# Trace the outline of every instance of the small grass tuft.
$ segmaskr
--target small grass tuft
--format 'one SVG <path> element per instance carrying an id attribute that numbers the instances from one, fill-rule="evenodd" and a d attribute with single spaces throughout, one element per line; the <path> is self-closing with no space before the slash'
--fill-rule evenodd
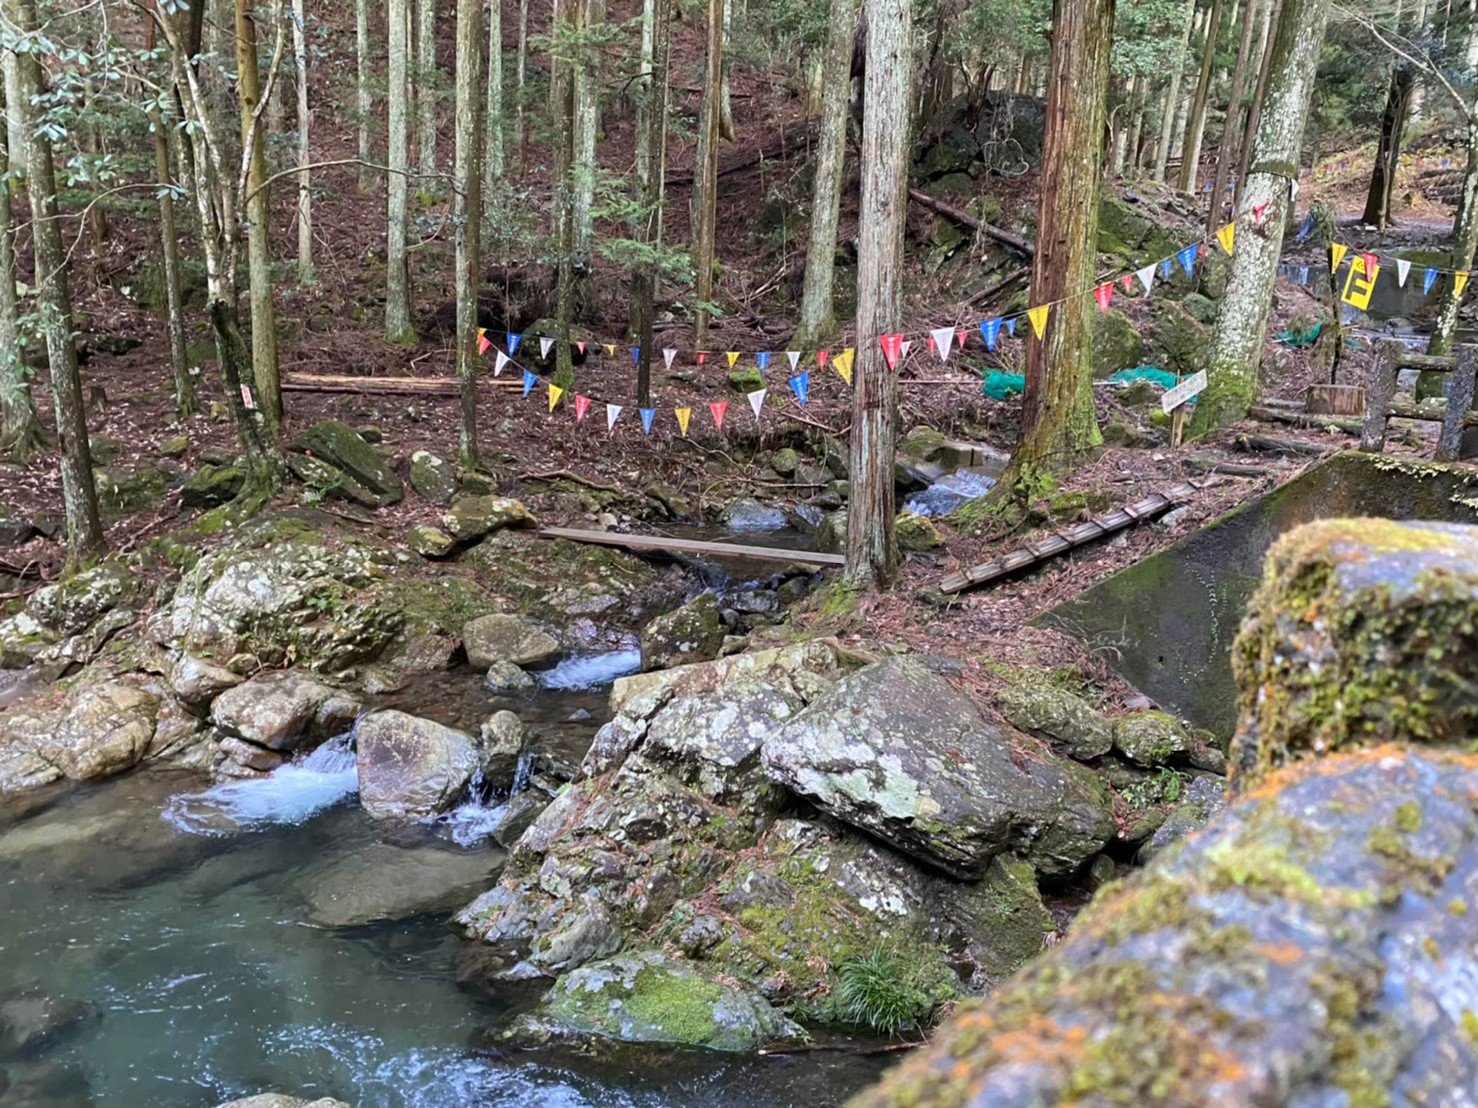
<path id="1" fill-rule="evenodd" d="M 872 1028 L 881 1033 L 892 1035 L 905 1028 L 924 1024 L 935 1007 L 935 1000 L 919 980 L 917 974 L 896 955 L 879 944 L 869 953 L 846 961 L 839 968 L 839 1012 L 844 1021 Z"/>

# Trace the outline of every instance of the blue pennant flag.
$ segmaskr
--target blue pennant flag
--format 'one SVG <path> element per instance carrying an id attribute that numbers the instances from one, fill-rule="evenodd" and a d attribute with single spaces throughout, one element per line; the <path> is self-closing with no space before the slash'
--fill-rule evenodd
<path id="1" fill-rule="evenodd" d="M 1198 244 L 1191 244 L 1180 251 L 1177 256 L 1187 276 L 1193 275 L 1195 261 L 1198 249 Z"/>
<path id="2" fill-rule="evenodd" d="M 523 396 L 526 398 L 530 393 L 532 388 L 538 379 L 536 374 L 529 370 L 525 369 L 523 373 Z"/>
<path id="3" fill-rule="evenodd" d="M 1160 266 L 1160 272 L 1162 279 L 1167 279 L 1171 276 L 1172 268 L 1172 263 L 1171 259 L 1167 258 L 1161 261 Z"/>
<path id="4" fill-rule="evenodd" d="M 801 406 L 805 407 L 808 399 L 809 381 L 809 370 L 789 378 L 789 383 Z"/>
<path id="5" fill-rule="evenodd" d="M 1313 232 L 1315 225 L 1315 218 L 1312 211 L 1307 214 L 1296 235 L 1295 239 L 1296 243 L 1301 243 Z"/>
<path id="6" fill-rule="evenodd" d="M 510 333 L 506 334 L 508 350 L 510 357 L 515 354 L 523 336 L 521 333 Z"/>
<path id="7" fill-rule="evenodd" d="M 766 369 L 772 353 L 765 351 L 761 351 L 756 354 L 757 365 L 761 372 Z"/>
<path id="8" fill-rule="evenodd" d="M 999 318 L 982 321 L 979 327 L 988 350 L 995 350 L 1002 322 Z"/>
<path id="9" fill-rule="evenodd" d="M 1425 268 L 1423 291 L 1424 295 L 1430 292 L 1430 290 L 1438 275 L 1438 270 L 1434 268 Z"/>
<path id="10" fill-rule="evenodd" d="M 1014 338 L 1016 330 L 1017 317 L 1012 317 L 1006 321 L 1006 328 L 1010 336 Z"/>
<path id="11" fill-rule="evenodd" d="M 639 409 L 644 434 L 650 435 L 652 429 L 654 418 L 656 413 L 656 409 L 653 408 L 649 409 Z"/>
<path id="12" fill-rule="evenodd" d="M 639 364 L 640 360 L 640 348 L 637 346 L 632 346 L 630 350 L 633 360 L 634 365 Z"/>

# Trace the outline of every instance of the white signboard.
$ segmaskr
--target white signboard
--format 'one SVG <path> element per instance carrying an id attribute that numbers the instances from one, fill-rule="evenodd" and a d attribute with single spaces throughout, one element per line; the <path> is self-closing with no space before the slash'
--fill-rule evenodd
<path id="1" fill-rule="evenodd" d="M 1164 392 L 1161 398 L 1162 410 L 1167 413 L 1196 396 L 1207 387 L 1208 379 L 1204 369 Z"/>

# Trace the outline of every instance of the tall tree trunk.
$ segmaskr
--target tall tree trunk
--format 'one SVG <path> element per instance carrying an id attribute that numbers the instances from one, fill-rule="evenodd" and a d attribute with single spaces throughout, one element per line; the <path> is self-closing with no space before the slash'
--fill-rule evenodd
<path id="1" fill-rule="evenodd" d="M 1253 143 L 1259 124 L 1266 93 L 1268 73 L 1271 65 L 1271 53 L 1274 40 L 1274 31 L 1281 17 L 1283 0 L 1267 0 L 1261 44 L 1261 63 L 1254 93 L 1240 145 L 1235 202 L 1236 211 L 1241 209 Z"/>
<path id="2" fill-rule="evenodd" d="M 631 84 L 636 106 L 635 124 L 636 146 L 636 159 L 635 163 L 637 194 L 644 198 L 651 171 L 651 154 L 648 140 L 648 123 L 651 112 L 651 93 L 656 62 L 654 39 L 658 0 L 643 0 L 641 20 L 641 37 L 639 74 Z"/>
<path id="3" fill-rule="evenodd" d="M 1227 287 L 1205 357 L 1209 381 L 1197 404 L 1191 432 L 1196 437 L 1244 417 L 1253 399 L 1263 349 L 1279 254 L 1299 163 L 1301 145 L 1329 8 L 1329 0 L 1286 0 L 1274 36 L 1265 103 L 1254 142 L 1242 209 L 1238 216 Z M 1260 221 L 1254 222 L 1253 210 L 1267 204 Z"/>
<path id="4" fill-rule="evenodd" d="M 437 64 L 436 41 L 436 0 L 416 0 L 416 70 L 415 93 L 416 115 L 416 140 L 419 170 L 424 176 L 436 173 L 437 99 L 441 78 Z M 423 188 L 432 188 L 436 182 L 429 177 L 421 182 Z"/>
<path id="5" fill-rule="evenodd" d="M 1185 65 L 1185 58 L 1197 0 L 1186 0 L 1186 5 L 1179 44 L 1169 60 L 1169 79 L 1160 122 L 1160 129 L 1152 178 L 1155 182 L 1162 182 L 1166 179 L 1167 167 L 1175 132 L 1175 117 L 1181 101 L 1181 86 Z"/>
<path id="6" fill-rule="evenodd" d="M 906 215 L 912 85 L 911 6 L 909 0 L 865 0 L 866 42 L 863 127 L 859 158 L 861 173 L 855 380 L 850 448 L 851 493 L 849 501 L 844 582 L 854 589 L 882 588 L 891 584 L 896 574 L 894 470 L 898 418 L 896 370 L 888 366 L 879 338 L 900 331 L 904 231 Z"/>
<path id="7" fill-rule="evenodd" d="M 1143 123 L 1146 109 L 1147 83 L 1142 76 L 1136 75 L 1134 79 L 1134 95 L 1131 120 L 1128 131 L 1126 158 L 1119 168 L 1121 176 L 1137 176 L 1141 166 L 1141 146 Z"/>
<path id="8" fill-rule="evenodd" d="M 1231 79 L 1220 150 L 1218 151 L 1212 193 L 1208 207 L 1207 230 L 1208 236 L 1225 223 L 1225 194 L 1231 170 L 1236 161 L 1241 134 L 1240 119 L 1259 0 L 1249 0 L 1247 13 L 1242 25 L 1242 33 Z"/>
<path id="9" fill-rule="evenodd" d="M 1452 236 L 1451 263 L 1453 268 L 1465 270 L 1472 266 L 1478 249 L 1478 111 L 1467 119 L 1467 150 L 1468 160 L 1455 216 Z M 1429 342 L 1428 353 L 1445 355 L 1452 353 L 1460 303 L 1453 280 L 1445 276 L 1440 281 L 1436 317 Z M 1417 395 L 1420 400 L 1441 394 L 1441 376 L 1436 374 L 1424 374 Z"/>
<path id="10" fill-rule="evenodd" d="M 3 69 L 4 95 L 5 103 L 10 106 L 6 114 L 7 146 L 11 153 L 11 169 L 20 177 L 25 177 L 25 161 L 26 137 L 20 122 L 19 108 L 21 92 L 18 56 L 11 50 L 0 51 L 0 69 Z"/>
<path id="11" fill-rule="evenodd" d="M 82 387 L 74 338 L 67 274 L 67 260 L 62 241 L 51 143 L 45 131 L 37 129 L 31 100 L 47 91 L 37 53 L 20 54 L 20 95 L 14 109 L 19 115 L 27 143 L 27 192 L 30 200 L 34 254 L 37 327 L 45 339 L 54 403 L 56 428 L 61 450 L 60 465 L 69 565 L 79 565 L 104 553 L 105 544 L 98 512 Z M 16 22 L 21 35 L 34 35 L 38 29 L 35 0 L 14 0 Z"/>
<path id="12" fill-rule="evenodd" d="M 456 63 L 454 172 L 456 188 L 454 199 L 456 269 L 457 361 L 461 403 L 460 462 L 464 468 L 475 469 L 479 460 L 477 425 L 477 378 L 479 354 L 477 348 L 477 296 L 480 280 L 481 177 L 483 170 L 481 105 L 483 97 L 480 66 L 483 0 L 456 0 Z"/>
<path id="13" fill-rule="evenodd" d="M 1382 119 L 1378 147 L 1373 166 L 1363 217 L 1364 222 L 1384 230 L 1391 217 L 1392 201 L 1399 163 L 1403 132 L 1415 83 L 1413 69 L 1403 61 L 1393 67 Z"/>
<path id="14" fill-rule="evenodd" d="M 516 135 L 515 144 L 519 150 L 520 168 L 524 162 L 526 81 L 527 49 L 528 0 L 519 0 L 518 34 L 516 52 L 516 116 L 515 127 Z"/>
<path id="15" fill-rule="evenodd" d="M 1187 122 L 1182 146 L 1183 157 L 1177 186 L 1183 191 L 1195 192 L 1198 167 L 1204 131 L 1206 110 L 1214 63 L 1216 42 L 1219 34 L 1222 0 L 1212 0 L 1212 7 L 1206 25 L 1202 63 Z"/>
<path id="16" fill-rule="evenodd" d="M 298 263 L 300 284 L 311 284 L 316 278 L 313 260 L 312 227 L 311 172 L 307 167 L 311 164 L 309 141 L 310 121 L 308 91 L 308 53 L 306 43 L 306 25 L 305 0 L 292 0 L 293 39 L 297 120 L 297 163 L 299 167 L 297 208 L 298 220 Z"/>
<path id="17" fill-rule="evenodd" d="M 593 225 L 592 214 L 596 173 L 596 148 L 600 125 L 599 91 L 602 77 L 598 51 L 581 48 L 574 74 L 575 90 L 575 160 L 573 175 L 575 188 L 574 205 L 575 231 L 574 238 L 576 258 L 583 262 L 589 257 L 593 240 Z M 583 32 L 604 22 L 604 0 L 569 0 L 582 6 L 581 22 Z"/>
<path id="18" fill-rule="evenodd" d="M 0 451 L 24 466 L 42 440 L 43 434 L 30 388 L 29 369 L 24 362 L 18 329 L 19 309 L 15 280 L 14 232 L 11 199 L 16 190 L 14 180 L 9 175 L 9 127 L 0 130 Z M 10 88 L 5 87 L 0 104 L 7 107 L 7 122 L 14 122 L 19 133 L 24 135 L 19 115 L 8 110 Z"/>
<path id="19" fill-rule="evenodd" d="M 724 8 L 726 0 L 709 0 L 706 67 L 700 111 L 698 143 L 694 179 L 694 233 L 695 297 L 698 302 L 694 331 L 696 348 L 703 349 L 708 340 L 709 313 L 705 306 L 712 302 L 715 255 L 717 175 Z"/>
<path id="20" fill-rule="evenodd" d="M 271 270 L 269 189 L 264 186 L 268 176 L 265 153 L 265 121 L 261 119 L 261 86 L 255 21 L 250 13 L 249 0 L 235 0 L 236 47 L 242 143 L 250 152 L 246 184 L 247 200 L 249 286 L 251 310 L 252 368 L 256 391 L 271 430 L 275 434 L 281 425 L 282 409 Z M 274 19 L 281 20 L 281 7 L 274 7 Z"/>
<path id="21" fill-rule="evenodd" d="M 408 0 L 389 0 L 387 22 L 388 87 L 387 92 L 387 227 L 385 335 L 391 343 L 414 343 L 416 337 L 411 321 L 406 233 L 409 160 L 408 75 L 409 65 Z"/>
<path id="22" fill-rule="evenodd" d="M 647 45 L 642 65 L 651 72 L 640 139 L 644 162 L 648 168 L 643 178 L 643 209 L 638 230 L 647 249 L 633 275 L 633 334 L 638 350 L 637 397 L 639 407 L 651 407 L 650 381 L 655 342 L 653 325 L 657 287 L 660 276 L 659 260 L 662 247 L 662 208 L 664 203 L 665 147 L 670 49 L 670 0 L 649 0 L 653 21 L 650 36 L 644 35 Z"/>
<path id="23" fill-rule="evenodd" d="M 151 129 L 154 133 L 155 167 L 159 190 L 158 200 L 167 328 L 169 338 L 172 375 L 176 394 L 176 412 L 182 418 L 194 415 L 199 409 L 197 390 L 189 367 L 183 313 L 181 274 L 174 205 L 169 136 L 171 123 L 156 106 L 149 111 Z"/>
<path id="24" fill-rule="evenodd" d="M 1025 501 L 1042 494 L 1047 474 L 1069 467 L 1101 442 L 1093 401 L 1092 314 L 1096 310 L 1091 295 L 1097 268 L 1097 231 L 1102 173 L 1101 158 L 1115 0 L 1055 0 L 1042 175 L 1039 187 L 1038 227 L 1029 304 L 1050 306 L 1043 337 L 1028 336 L 1020 435 L 1001 483 L 1003 495 Z"/>
<path id="25" fill-rule="evenodd" d="M 576 157 L 576 58 L 553 58 L 551 89 L 555 111 L 555 210 L 558 250 L 556 302 L 556 385 L 567 389 L 573 385 L 573 361 L 571 349 L 571 331 L 574 312 L 575 284 L 575 192 L 574 169 Z M 574 44 L 580 37 L 583 0 L 556 0 L 554 22 L 563 27 L 562 36 L 566 43 Z"/>
<path id="26" fill-rule="evenodd" d="M 485 115 L 484 160 L 483 178 L 485 195 L 490 193 L 504 172 L 503 103 L 504 98 L 503 77 L 502 0 L 488 0 L 488 68 Z"/>
<path id="27" fill-rule="evenodd" d="M 726 0 L 723 13 L 723 59 L 719 91 L 718 135 L 725 141 L 732 141 L 737 137 L 733 114 L 729 80 L 731 31 L 734 3 Z"/>
<path id="28" fill-rule="evenodd" d="M 356 20 L 356 112 L 358 117 L 357 136 L 357 155 L 361 163 L 372 162 L 371 119 L 374 107 L 371 90 L 372 68 L 369 22 L 369 0 L 355 0 Z M 373 180 L 373 172 L 368 165 L 362 164 L 358 168 L 357 184 L 361 192 L 370 190 Z"/>
<path id="29" fill-rule="evenodd" d="M 792 341 L 798 348 L 807 349 L 830 340 L 835 330 L 833 290 L 834 266 L 845 157 L 850 65 L 858 19 L 858 0 L 832 0 L 824 65 L 823 96 L 799 327 Z"/>

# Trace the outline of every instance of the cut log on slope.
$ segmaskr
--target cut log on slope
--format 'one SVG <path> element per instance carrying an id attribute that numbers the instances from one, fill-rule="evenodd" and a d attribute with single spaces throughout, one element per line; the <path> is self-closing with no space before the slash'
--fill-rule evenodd
<path id="1" fill-rule="evenodd" d="M 364 377 L 349 375 L 324 375 L 300 373 L 291 373 L 284 376 L 282 387 L 284 391 L 361 393 L 375 394 L 456 396 L 459 390 L 457 378 L 375 377 Z M 522 382 L 518 377 L 503 378 L 480 378 L 478 387 L 507 388 L 522 388 Z"/>
<path id="2" fill-rule="evenodd" d="M 910 198 L 922 205 L 964 226 L 985 234 L 989 237 L 1029 257 L 1035 257 L 1035 246 L 1026 240 L 1003 229 L 983 221 L 958 208 L 952 206 L 912 188 L 908 190 Z"/>

